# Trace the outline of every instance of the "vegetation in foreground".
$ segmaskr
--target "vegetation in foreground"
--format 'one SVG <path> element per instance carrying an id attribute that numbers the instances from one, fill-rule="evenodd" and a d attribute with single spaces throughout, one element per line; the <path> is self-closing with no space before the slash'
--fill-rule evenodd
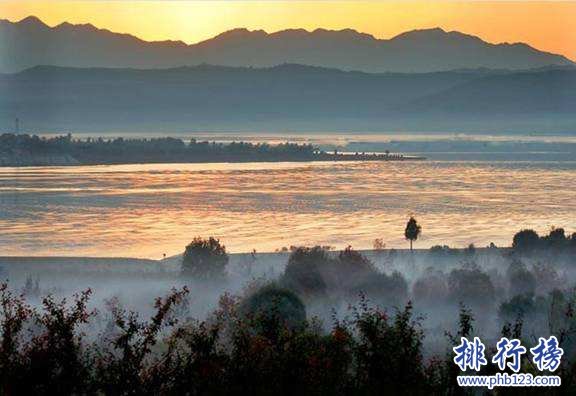
<path id="1" fill-rule="evenodd" d="M 410 302 L 401 310 L 391 314 L 373 307 L 365 300 L 353 309 L 346 320 L 335 320 L 329 332 L 322 330 L 314 320 L 306 320 L 304 305 L 294 293 L 272 284 L 241 301 L 227 296 L 222 297 L 220 307 L 206 321 L 179 320 L 173 314 L 189 292 L 184 288 L 156 301 L 156 312 L 147 322 L 113 304 L 108 309 L 109 324 L 104 332 L 94 339 L 88 338 L 82 329 L 99 315 L 87 309 L 90 290 L 76 296 L 69 303 L 45 297 L 41 309 L 32 308 L 21 296 L 13 295 L 5 284 L 0 287 L 2 341 L 0 351 L 0 393 L 4 395 L 62 395 L 95 394 L 118 395 L 294 395 L 469 394 L 454 383 L 457 371 L 448 348 L 461 337 L 474 335 L 474 319 L 469 311 L 462 309 L 458 334 L 447 334 L 447 350 L 445 355 L 424 359 L 422 347 L 424 334 Z M 571 358 L 556 373 L 564 380 L 561 388 L 539 389 L 533 394 L 574 394 L 574 364 Z M 502 336 L 522 338 L 522 322 L 502 328 Z M 562 337 L 562 343 L 565 348 L 570 337 Z M 573 318 L 566 316 L 566 320 L 573 326 Z"/>
<path id="2" fill-rule="evenodd" d="M 533 343 L 534 335 L 556 334 L 565 353 L 560 369 L 554 373 L 562 377 L 563 385 L 559 388 L 498 389 L 498 394 L 574 394 L 576 390 L 575 300 L 572 286 L 564 284 L 552 271 L 541 266 L 528 267 L 525 262 L 535 254 L 534 244 L 555 254 L 573 253 L 575 238 L 555 229 L 546 236 L 534 238 L 533 232 L 522 231 L 515 236 L 513 248 L 508 252 L 506 273 L 507 291 L 501 292 L 502 280 L 468 261 L 446 273 L 427 271 L 410 286 L 400 273 L 387 274 L 379 271 L 371 261 L 351 247 L 336 253 L 321 247 L 300 247 L 292 250 L 282 277 L 272 282 L 254 282 L 240 296 L 222 295 L 217 309 L 201 321 L 188 316 L 185 309 L 190 291 L 187 287 L 179 288 L 155 302 L 155 313 L 147 320 L 126 309 L 115 299 L 109 300 L 103 310 L 89 309 L 92 290 L 87 290 L 66 301 L 47 295 L 35 306 L 27 296 L 39 292 L 39 284 L 29 281 L 20 295 L 4 283 L 0 288 L 0 394 L 119 395 L 290 395 L 475 394 L 457 386 L 455 380 L 459 369 L 453 364 L 451 347 L 463 337 L 486 337 L 483 324 L 490 310 L 497 310 L 500 325 L 498 335 L 521 339 L 526 346 Z M 181 278 L 217 284 L 225 279 L 228 260 L 225 248 L 217 239 L 196 238 L 186 249 Z M 437 335 L 426 331 L 417 305 L 432 312 L 436 304 L 460 305 L 459 325 L 454 329 L 444 329 L 442 351 L 431 354 L 425 347 L 426 339 Z M 334 316 L 330 323 L 322 323 L 309 312 L 309 307 L 318 302 L 338 301 L 354 301 L 346 316 Z M 459 252 L 440 246 L 429 251 L 440 263 L 452 254 L 467 261 L 474 260 L 474 247 Z M 522 366 L 523 372 L 539 374 L 526 360 Z M 480 374 L 494 374 L 495 367 L 488 365 Z M 489 361 L 495 352 L 491 348 L 487 353 Z"/>

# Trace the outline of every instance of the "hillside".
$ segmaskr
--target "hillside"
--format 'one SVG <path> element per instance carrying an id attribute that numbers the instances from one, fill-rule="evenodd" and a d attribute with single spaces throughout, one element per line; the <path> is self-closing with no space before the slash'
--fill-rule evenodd
<path id="1" fill-rule="evenodd" d="M 0 88 L 5 95 L 0 96 L 0 129 L 12 132 L 15 117 L 19 117 L 25 130 L 29 132 L 48 131 L 156 131 L 239 130 L 264 129 L 325 130 L 329 128 L 382 130 L 388 127 L 426 130 L 490 128 L 495 119 L 494 128 L 542 129 L 571 128 L 575 125 L 574 105 L 576 101 L 576 69 L 549 69 L 526 72 L 491 72 L 483 70 L 416 74 L 387 73 L 371 74 L 297 65 L 283 65 L 264 69 L 204 66 L 157 70 L 109 69 L 96 68 L 80 69 L 40 66 L 19 73 L 0 76 Z"/>

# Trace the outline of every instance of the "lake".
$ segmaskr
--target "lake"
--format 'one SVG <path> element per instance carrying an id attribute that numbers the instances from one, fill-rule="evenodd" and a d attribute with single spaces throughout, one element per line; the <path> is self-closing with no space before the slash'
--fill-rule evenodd
<path id="1" fill-rule="evenodd" d="M 171 164 L 23 168 L 0 168 L 0 255 L 64 255 L 127 256 L 153 258 L 180 253 L 194 236 L 217 236 L 231 252 L 268 251 L 299 244 L 321 244 L 339 247 L 371 248 L 374 238 L 382 238 L 388 247 L 405 248 L 409 245 L 402 237 L 407 217 L 414 214 L 423 227 L 423 235 L 414 247 L 426 248 L 436 244 L 487 246 L 490 242 L 508 246 L 515 231 L 529 227 L 545 233 L 551 226 L 563 226 L 570 232 L 576 231 L 576 162 L 425 161 L 420 162 L 269 163 L 217 164 Z"/>

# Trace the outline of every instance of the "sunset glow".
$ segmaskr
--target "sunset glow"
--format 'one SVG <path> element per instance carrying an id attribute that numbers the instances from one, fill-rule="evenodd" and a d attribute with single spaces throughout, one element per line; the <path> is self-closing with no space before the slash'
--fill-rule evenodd
<path id="1" fill-rule="evenodd" d="M 351 28 L 374 35 L 379 38 L 389 38 L 408 30 L 423 28 L 440 27 L 446 30 L 456 30 L 478 36 L 489 42 L 525 42 L 541 50 L 557 53 L 576 59 L 576 29 L 571 25 L 576 17 L 576 2 L 483 2 L 378 2 L 372 1 L 362 2 L 340 1 L 330 3 L 325 1 L 53 1 L 0 1 L 0 18 L 16 21 L 30 15 L 35 15 L 51 26 L 67 21 L 71 23 L 87 23 L 116 32 L 130 33 L 146 40 L 180 40 L 190 43 L 201 41 L 233 28 L 263 29 L 269 32 L 290 28 L 303 28 L 311 30 L 318 28 L 336 29 Z"/>

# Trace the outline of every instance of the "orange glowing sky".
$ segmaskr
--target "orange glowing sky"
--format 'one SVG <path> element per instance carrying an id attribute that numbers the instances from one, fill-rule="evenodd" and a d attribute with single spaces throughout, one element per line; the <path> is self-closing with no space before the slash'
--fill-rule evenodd
<path id="1" fill-rule="evenodd" d="M 238 0 L 172 1 L 90 0 L 60 1 L 0 0 L 0 18 L 16 21 L 30 15 L 36 15 L 50 25 L 55 25 L 64 21 L 75 23 L 91 23 L 98 27 L 113 31 L 130 33 L 147 40 L 180 40 L 190 43 L 198 42 L 230 29 L 240 27 L 270 31 L 299 27 L 311 30 L 320 27 L 330 29 L 352 28 L 382 38 L 389 38 L 403 31 L 420 28 L 441 27 L 447 30 L 456 30 L 479 36 L 488 42 L 525 42 L 539 49 L 565 55 L 576 60 L 576 1 L 499 1 L 313 1 L 242 1 Z"/>

